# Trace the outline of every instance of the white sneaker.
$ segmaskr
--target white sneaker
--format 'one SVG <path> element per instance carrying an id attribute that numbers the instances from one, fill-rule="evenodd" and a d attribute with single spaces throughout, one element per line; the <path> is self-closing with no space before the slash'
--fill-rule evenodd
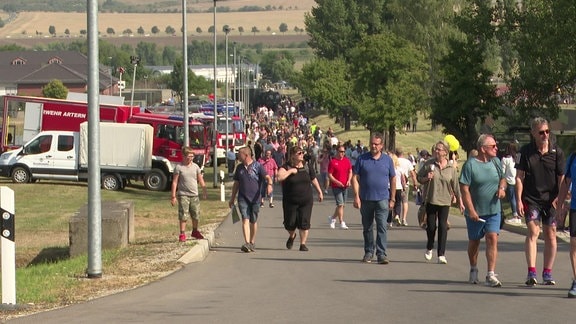
<path id="1" fill-rule="evenodd" d="M 438 259 L 438 263 L 441 264 L 447 264 L 447 260 L 445 256 L 439 256 Z"/>
<path id="2" fill-rule="evenodd" d="M 432 257 L 433 251 L 431 250 L 427 250 L 425 253 L 425 259 L 429 261 L 430 259 L 431 261 Z"/>
<path id="3" fill-rule="evenodd" d="M 396 215 L 394 219 L 394 222 L 396 226 L 401 226 L 402 224 L 401 220 L 400 219 L 399 215 Z"/>
<path id="4" fill-rule="evenodd" d="M 328 216 L 328 218 L 329 224 L 331 229 L 334 229 L 335 228 L 336 220 L 336 219 L 331 216 Z"/>
<path id="5" fill-rule="evenodd" d="M 348 228 L 348 227 L 345 222 L 341 222 L 340 225 L 340 229 L 342 229 L 347 230 Z"/>
<path id="6" fill-rule="evenodd" d="M 478 269 L 476 268 L 477 269 L 472 269 L 470 270 L 469 279 L 469 283 L 472 284 L 477 284 L 479 283 L 478 274 Z"/>
<path id="7" fill-rule="evenodd" d="M 407 221 L 405 220 L 402 221 L 402 226 L 407 227 L 408 225 Z"/>
<path id="8" fill-rule="evenodd" d="M 515 218 L 511 218 L 504 221 L 508 224 L 514 225 L 518 225 L 522 223 L 521 219 L 519 218 L 513 217 Z"/>
<path id="9" fill-rule="evenodd" d="M 324 194 L 328 194 L 328 190 L 326 188 L 324 191 Z"/>
<path id="10" fill-rule="evenodd" d="M 491 287 L 500 287 L 502 286 L 501 282 L 497 279 L 497 275 L 496 274 L 492 275 L 486 276 L 486 280 L 485 285 Z"/>

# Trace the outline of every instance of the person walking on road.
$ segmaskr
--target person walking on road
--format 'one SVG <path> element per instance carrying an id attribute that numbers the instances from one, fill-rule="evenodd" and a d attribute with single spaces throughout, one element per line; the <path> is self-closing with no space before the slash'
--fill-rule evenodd
<path id="1" fill-rule="evenodd" d="M 265 152 L 265 156 L 258 161 L 264 168 L 266 172 L 271 178 L 274 184 L 277 180 L 277 173 L 278 167 L 275 161 L 272 157 L 272 149 L 268 149 Z M 262 195 L 260 207 L 263 207 L 264 202 L 264 198 L 268 198 L 269 206 L 270 208 L 274 208 L 273 199 L 273 187 L 271 192 L 267 195 L 267 189 L 269 188 L 262 187 Z"/>
<path id="2" fill-rule="evenodd" d="M 569 257 L 571 262 L 572 276 L 572 282 L 570 290 L 568 292 L 568 298 L 576 298 L 576 195 L 572 195 L 573 198 L 570 198 L 569 207 L 569 220 L 570 242 L 570 253 Z M 569 192 L 576 192 L 576 189 L 571 180 L 573 173 L 576 173 L 576 163 L 574 163 L 576 153 L 572 153 L 565 168 L 566 172 L 560 186 L 558 199 L 560 203 L 559 210 L 563 210 L 565 208 L 566 200 L 569 195 Z"/>
<path id="3" fill-rule="evenodd" d="M 408 226 L 407 219 L 408 209 L 409 205 L 408 203 L 411 184 L 415 193 L 418 188 L 418 183 L 416 178 L 416 174 L 413 163 L 403 155 L 405 154 L 401 148 L 396 148 L 396 156 L 398 157 L 399 169 L 406 179 L 407 181 L 405 182 L 401 197 L 402 209 L 401 222 L 402 226 Z"/>
<path id="4" fill-rule="evenodd" d="M 515 168 L 517 153 L 517 147 L 516 143 L 509 143 L 508 147 L 507 147 L 505 156 L 502 159 L 502 165 L 507 184 L 506 196 L 510 204 L 511 209 L 512 213 L 512 217 L 505 221 L 509 224 L 517 225 L 522 224 L 521 218 L 518 214 L 517 209 L 517 202 L 515 189 L 516 185 L 516 166 Z"/>
<path id="5" fill-rule="evenodd" d="M 426 194 L 424 198 L 426 205 L 426 224 L 427 240 L 425 256 L 425 260 L 431 260 L 433 255 L 434 240 L 436 235 L 436 230 L 438 227 L 438 245 L 437 249 L 438 257 L 438 263 L 446 265 L 447 261 L 445 254 L 447 238 L 448 224 L 448 217 L 451 204 L 459 203 L 460 210 L 463 211 L 464 207 L 461 200 L 458 179 L 458 173 L 456 169 L 448 160 L 448 144 L 441 140 L 434 145 L 434 157 L 426 160 L 418 173 L 417 179 L 421 184 L 426 185 Z"/>
<path id="6" fill-rule="evenodd" d="M 335 158 L 331 159 L 328 168 L 328 175 L 336 203 L 336 207 L 333 215 L 329 216 L 328 219 L 330 228 L 334 229 L 337 219 L 340 224 L 340 229 L 348 229 L 348 227 L 344 221 L 344 208 L 346 201 L 349 186 L 351 185 L 352 173 L 352 168 L 350 160 L 345 155 L 346 152 L 344 144 L 337 147 L 337 155 Z"/>
<path id="7" fill-rule="evenodd" d="M 370 138 L 370 151 L 359 156 L 354 167 L 352 182 L 354 194 L 354 207 L 360 209 L 363 229 L 364 247 L 364 256 L 361 262 L 370 263 L 374 255 L 375 249 L 378 264 L 388 264 L 389 260 L 387 254 L 387 226 L 386 222 L 389 209 L 393 208 L 394 204 L 396 176 L 392 159 L 387 155 L 382 152 L 383 146 L 383 135 L 380 133 L 373 133 Z M 374 221 L 376 224 L 376 240 L 374 240 Z"/>
<path id="8" fill-rule="evenodd" d="M 563 152 L 559 147 L 550 141 L 550 130 L 548 120 L 538 117 L 531 121 L 531 131 L 532 141 L 521 148 L 519 161 L 516 167 L 517 171 L 516 178 L 516 188 L 517 206 L 519 215 L 524 216 L 528 231 L 525 242 L 525 252 L 528 271 L 526 282 L 527 287 L 537 285 L 537 270 L 536 266 L 537 250 L 537 240 L 542 226 L 544 241 L 544 256 L 542 277 L 544 285 L 556 285 L 552 275 L 552 271 L 557 250 L 556 231 L 556 211 L 559 188 L 564 172 L 565 161 Z"/>
<path id="9" fill-rule="evenodd" d="M 234 206 L 234 202 L 237 196 L 237 201 L 242 220 L 242 228 L 245 243 L 241 247 L 242 252 L 255 252 L 255 239 L 258 227 L 257 223 L 260 206 L 260 202 L 262 186 L 267 186 L 266 193 L 269 195 L 272 191 L 273 182 L 271 178 L 266 172 L 262 165 L 253 159 L 250 147 L 242 147 L 238 153 L 238 158 L 240 162 L 236 168 L 233 178 L 234 181 L 229 205 L 230 209 Z"/>
<path id="10" fill-rule="evenodd" d="M 232 178 L 234 171 L 234 170 L 236 163 L 236 154 L 232 145 L 230 145 L 229 149 L 226 153 L 227 166 L 228 172 L 228 177 L 231 178 Z"/>
<path id="11" fill-rule="evenodd" d="M 464 213 L 468 232 L 468 254 L 470 266 L 469 283 L 478 284 L 478 258 L 480 241 L 484 236 L 486 240 L 486 249 L 487 271 L 485 285 L 492 287 L 501 287 L 502 283 L 498 280 L 495 270 L 498 252 L 497 245 L 501 219 L 501 207 L 500 199 L 505 198 L 506 182 L 500 161 L 497 157 L 497 147 L 495 139 L 491 135 L 481 134 L 477 141 L 478 156 L 467 160 L 463 166 L 460 178 L 460 188 L 465 209 Z"/>
<path id="12" fill-rule="evenodd" d="M 180 232 L 179 237 L 180 242 L 186 242 L 186 234 L 185 234 L 187 219 L 192 218 L 192 228 L 191 237 L 198 239 L 205 239 L 198 229 L 198 225 L 200 214 L 200 205 L 198 188 L 198 184 L 202 187 L 204 200 L 207 196 L 206 187 L 200 167 L 193 161 L 194 155 L 193 150 L 189 147 L 182 148 L 183 162 L 174 168 L 171 190 L 171 206 L 178 204 L 179 227 Z"/>
<path id="13" fill-rule="evenodd" d="M 282 185 L 283 200 L 282 202 L 284 221 L 284 226 L 290 235 L 285 245 L 287 249 L 292 249 L 294 241 L 296 237 L 296 229 L 299 229 L 300 239 L 300 251 L 307 251 L 309 250 L 306 244 L 311 223 L 311 219 L 313 204 L 313 198 L 312 187 L 316 188 L 319 203 L 323 200 L 323 193 L 314 170 L 304 159 L 305 151 L 301 148 L 296 146 L 291 148 L 287 163 L 281 166 L 278 171 L 278 180 Z"/>

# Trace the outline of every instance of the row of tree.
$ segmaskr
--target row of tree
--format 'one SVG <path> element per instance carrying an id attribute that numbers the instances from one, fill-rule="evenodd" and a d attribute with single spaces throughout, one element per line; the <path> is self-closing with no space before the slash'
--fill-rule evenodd
<path id="1" fill-rule="evenodd" d="M 379 0 L 323 0 L 305 17 L 306 29 L 311 37 L 310 45 L 315 53 L 315 59 L 304 66 L 291 80 L 304 94 L 324 107 L 336 117 L 351 111 L 359 116 L 359 120 L 372 130 L 387 132 L 389 149 L 394 148 L 396 131 L 404 126 L 410 117 L 422 112 L 444 128 L 444 132 L 456 135 L 466 152 L 474 148 L 481 124 L 490 118 L 499 119 L 505 125 L 526 124 L 528 119 L 536 115 L 554 119 L 559 113 L 559 94 L 574 94 L 576 63 L 572 56 L 576 43 L 576 25 L 572 24 L 576 13 L 576 3 L 572 0 L 494 0 Z M 494 79 L 503 80 L 500 84 L 495 84 Z"/>
<path id="2" fill-rule="evenodd" d="M 0 9 L 9 12 L 43 11 L 44 12 L 86 12 L 86 1 L 54 0 L 49 1 L 43 0 L 29 0 L 25 1 L 17 0 L 3 0 L 0 5 Z M 177 1 L 163 1 L 159 0 L 155 3 L 146 2 L 141 4 L 132 2 L 128 3 L 124 1 L 110 0 L 99 1 L 100 5 L 99 10 L 103 12 L 140 13 L 178 13 L 182 11 L 182 5 Z M 267 5 L 263 7 L 255 5 L 248 5 L 237 9 L 233 9 L 227 6 L 217 6 L 217 12 L 231 12 L 235 11 L 242 12 L 273 11 L 280 10 L 298 10 L 298 6 L 279 6 Z M 197 1 L 190 1 L 187 9 L 187 13 L 212 12 L 213 8 L 198 10 L 194 5 L 199 2 L 211 2 L 213 0 Z"/>

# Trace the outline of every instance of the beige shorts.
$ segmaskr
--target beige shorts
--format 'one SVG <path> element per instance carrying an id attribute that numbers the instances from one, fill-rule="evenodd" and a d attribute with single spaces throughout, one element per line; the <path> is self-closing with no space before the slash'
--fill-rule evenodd
<path id="1" fill-rule="evenodd" d="M 195 220 L 199 220 L 200 214 L 200 201 L 198 196 L 177 196 L 178 204 L 178 214 L 179 220 L 184 221 L 188 220 L 189 217 Z"/>

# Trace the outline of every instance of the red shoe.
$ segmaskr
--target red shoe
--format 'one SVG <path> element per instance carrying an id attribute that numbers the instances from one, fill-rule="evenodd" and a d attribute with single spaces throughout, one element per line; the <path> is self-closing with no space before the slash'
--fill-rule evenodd
<path id="1" fill-rule="evenodd" d="M 179 242 L 186 242 L 186 235 L 185 233 L 181 233 L 179 236 Z"/>
<path id="2" fill-rule="evenodd" d="M 191 236 L 196 239 L 201 240 L 199 239 L 204 239 L 204 237 L 198 230 L 194 230 L 193 232 L 192 230 Z"/>

